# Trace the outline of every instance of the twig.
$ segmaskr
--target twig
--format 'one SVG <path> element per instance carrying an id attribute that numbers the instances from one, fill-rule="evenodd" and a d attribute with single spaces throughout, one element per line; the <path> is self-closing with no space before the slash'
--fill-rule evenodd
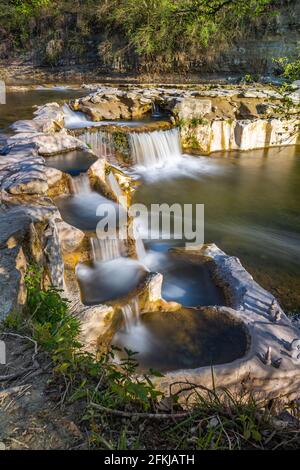
<path id="1" fill-rule="evenodd" d="M 117 410 L 111 409 L 95 403 L 91 401 L 90 406 L 101 411 L 117 416 L 129 418 L 136 417 L 144 419 L 181 419 L 186 417 L 190 415 L 192 413 L 188 412 L 178 413 L 173 414 L 153 413 L 144 413 L 128 412 Z"/>
<path id="2" fill-rule="evenodd" d="M 34 368 L 30 368 L 26 370 L 24 370 L 24 369 L 15 373 L 6 375 L 0 376 L 0 382 L 10 381 L 15 379 L 31 371 L 35 370 Z"/>
<path id="3" fill-rule="evenodd" d="M 32 387 L 33 386 L 29 384 L 25 384 L 23 385 L 11 387 L 8 388 L 0 391 L 0 398 L 5 398 L 10 395 L 12 394 L 19 393 L 17 394 L 22 393 L 22 394 Z"/>
<path id="4" fill-rule="evenodd" d="M 11 336 L 18 337 L 22 339 L 25 339 L 33 343 L 34 345 L 34 353 L 32 356 L 32 361 L 34 361 L 36 356 L 38 352 L 38 345 L 37 341 L 36 341 L 32 338 L 28 336 L 24 336 L 16 333 L 4 332 L 2 332 L 1 335 Z"/>
<path id="5" fill-rule="evenodd" d="M 299 438 L 299 433 L 297 433 L 297 435 L 292 438 L 288 440 L 283 441 L 278 444 L 274 447 L 273 446 L 272 450 L 276 450 L 280 447 L 284 445 L 289 444 L 294 441 L 297 440 L 298 442 Z"/>
<path id="6" fill-rule="evenodd" d="M 179 382 L 175 382 L 171 383 L 169 388 L 170 390 L 170 395 L 174 395 L 172 393 L 172 387 L 178 385 L 183 385 L 187 386 L 186 388 L 182 388 L 182 389 L 175 393 L 175 395 L 177 395 L 181 393 L 186 392 L 193 390 L 197 388 L 201 389 L 209 393 L 215 394 L 213 393 L 216 393 L 212 390 L 202 385 L 198 384 L 190 383 L 191 382 L 177 381 Z"/>
<path id="7" fill-rule="evenodd" d="M 25 448 L 29 449 L 29 446 L 25 444 L 25 443 L 18 440 L 14 438 L 10 437 L 9 440 L 14 442 L 21 446 L 25 447 Z"/>

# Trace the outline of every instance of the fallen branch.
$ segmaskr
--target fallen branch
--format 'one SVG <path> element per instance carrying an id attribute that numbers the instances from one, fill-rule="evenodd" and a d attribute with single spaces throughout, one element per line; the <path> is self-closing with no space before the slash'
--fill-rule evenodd
<path id="1" fill-rule="evenodd" d="M 117 410 L 111 409 L 95 403 L 91 401 L 90 406 L 101 411 L 112 415 L 119 416 L 125 418 L 130 418 L 135 417 L 143 419 L 171 419 L 169 420 L 176 419 L 181 419 L 191 415 L 191 412 L 185 412 L 172 414 L 154 413 L 144 413 L 128 412 Z"/>

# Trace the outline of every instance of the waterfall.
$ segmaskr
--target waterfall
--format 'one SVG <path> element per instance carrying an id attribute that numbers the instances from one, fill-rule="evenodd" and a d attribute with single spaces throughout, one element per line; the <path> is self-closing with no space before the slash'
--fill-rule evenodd
<path id="1" fill-rule="evenodd" d="M 86 116 L 82 113 L 73 111 L 66 103 L 63 107 L 64 117 L 65 127 L 71 129 L 77 128 L 81 127 L 86 124 L 88 120 Z"/>
<path id="2" fill-rule="evenodd" d="M 158 131 L 142 133 L 130 133 L 130 143 L 132 154 L 132 159 L 137 165 L 145 167 L 152 167 L 161 166 L 174 163 L 182 157 L 180 145 L 179 130 L 176 128 L 166 131 Z"/>
<path id="3" fill-rule="evenodd" d="M 86 194 L 91 193 L 92 190 L 90 185 L 90 181 L 88 176 L 86 173 L 82 173 L 77 176 L 72 178 L 72 185 L 73 193 L 77 194 L 82 193 Z"/>
<path id="4" fill-rule="evenodd" d="M 137 258 L 140 262 L 144 262 L 143 261 L 147 255 L 143 239 L 141 236 L 140 231 L 140 222 L 139 220 L 135 218 L 132 223 L 133 225 L 133 235 L 135 242 L 135 246 Z"/>
<path id="5" fill-rule="evenodd" d="M 147 254 L 146 251 L 144 243 L 142 239 L 143 238 L 137 237 L 135 241 L 136 241 L 136 251 L 138 260 L 142 262 L 145 258 Z"/>
<path id="6" fill-rule="evenodd" d="M 113 239 L 104 238 L 106 239 L 92 238 L 90 240 L 93 258 L 94 262 L 100 262 L 109 261 L 114 259 L 121 258 L 124 251 L 124 241 L 117 238 Z"/>
<path id="7" fill-rule="evenodd" d="M 137 298 L 134 298 L 130 303 L 122 307 L 121 308 L 125 325 L 126 332 L 127 331 L 129 331 L 133 325 L 139 323 L 140 315 L 139 303 Z"/>
<path id="8" fill-rule="evenodd" d="M 152 117 L 154 118 L 158 118 L 162 116 L 162 112 L 159 105 L 155 102 L 153 102 L 152 105 Z"/>
<path id="9" fill-rule="evenodd" d="M 123 196 L 122 191 L 120 186 L 115 176 L 112 171 L 111 171 L 107 177 L 107 180 L 110 187 L 116 197 L 118 202 L 120 202 L 120 198 Z"/>
<path id="10" fill-rule="evenodd" d="M 79 139 L 91 148 L 95 154 L 99 157 L 109 158 L 114 156 L 114 150 L 111 133 L 98 130 L 96 131 L 85 131 L 85 133 L 79 136 Z"/>

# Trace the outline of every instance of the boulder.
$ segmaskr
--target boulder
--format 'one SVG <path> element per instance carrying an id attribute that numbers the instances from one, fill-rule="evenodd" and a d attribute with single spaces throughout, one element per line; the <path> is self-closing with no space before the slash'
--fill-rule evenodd
<path id="1" fill-rule="evenodd" d="M 25 194 L 30 195 L 47 193 L 48 189 L 48 184 L 46 175 L 44 171 L 45 166 L 37 161 L 36 163 L 33 158 L 29 158 L 18 163 L 15 163 L 4 168 L 0 173 L 0 179 L 1 189 L 11 194 L 17 195 L 18 194 Z"/>
<path id="2" fill-rule="evenodd" d="M 24 278 L 27 267 L 27 261 L 24 252 L 24 246 L 30 230 L 32 221 L 30 217 L 20 208 L 14 208 L 11 210 L 4 210 L 3 207 L 0 213 L 0 304 L 0 320 L 5 319 L 8 314 L 13 311 L 22 308 L 26 300 L 26 291 L 24 282 Z"/>
<path id="3" fill-rule="evenodd" d="M 39 154 L 44 156 L 57 154 L 64 153 L 75 150 L 82 150 L 80 149 L 88 150 L 88 147 L 80 140 L 68 134 L 66 130 L 62 130 L 53 134 L 42 134 L 35 136 L 31 139 L 37 146 L 38 152 Z"/>
<path id="4" fill-rule="evenodd" d="M 48 184 L 48 191 L 47 193 L 49 197 L 56 197 L 63 194 L 67 194 L 70 192 L 70 188 L 72 183 L 72 180 L 70 176 L 57 169 L 50 167 L 45 166 L 44 171 Z"/>
<path id="5" fill-rule="evenodd" d="M 78 249 L 82 242 L 85 236 L 84 232 L 69 224 L 61 220 L 56 222 L 56 228 L 57 228 L 60 245 L 63 252 L 71 253 Z"/>
<path id="6" fill-rule="evenodd" d="M 174 108 L 173 113 L 176 113 L 180 119 L 189 120 L 195 118 L 200 118 L 206 115 L 212 111 L 212 103 L 210 99 L 190 98 L 185 98 L 179 101 L 178 101 Z"/>

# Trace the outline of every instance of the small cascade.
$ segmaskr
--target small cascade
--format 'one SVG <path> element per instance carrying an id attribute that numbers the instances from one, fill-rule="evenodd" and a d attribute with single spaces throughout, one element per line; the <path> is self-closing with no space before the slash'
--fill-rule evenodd
<path id="1" fill-rule="evenodd" d="M 147 254 L 146 251 L 144 243 L 142 238 L 138 237 L 136 239 L 136 251 L 138 260 L 141 262 L 145 259 Z"/>
<path id="2" fill-rule="evenodd" d="M 87 131 L 78 138 L 89 146 L 98 157 L 109 158 L 114 157 L 114 149 L 112 139 L 112 137 L 110 133 L 98 130 L 93 132 L 94 131 Z"/>
<path id="3" fill-rule="evenodd" d="M 143 261 L 146 257 L 147 253 L 146 252 L 145 245 L 140 233 L 140 228 L 137 219 L 133 219 L 133 233 L 135 241 L 135 246 L 137 258 L 142 264 L 144 262 Z"/>
<path id="4" fill-rule="evenodd" d="M 130 133 L 130 142 L 132 154 L 132 158 L 135 163 L 140 166 L 149 168 L 159 166 L 170 165 L 182 158 L 180 145 L 179 130 L 175 128 L 167 131 L 158 131 L 142 133 Z"/>
<path id="5" fill-rule="evenodd" d="M 92 192 L 92 191 L 89 178 L 87 174 L 86 173 L 82 173 L 77 176 L 72 178 L 72 185 L 73 193 L 78 194 L 88 194 Z"/>
<path id="6" fill-rule="evenodd" d="M 66 103 L 63 107 L 65 127 L 69 129 L 73 129 L 81 127 L 86 124 L 88 120 L 86 116 L 81 112 L 76 112 L 72 110 L 71 109 Z"/>
<path id="7" fill-rule="evenodd" d="M 113 239 L 109 239 L 107 238 L 103 239 L 95 238 L 91 238 L 90 240 L 93 258 L 94 262 L 103 262 L 113 260 L 121 257 L 125 250 L 124 244 L 123 240 L 117 239 L 119 238 Z"/>
<path id="8" fill-rule="evenodd" d="M 162 116 L 163 114 L 160 107 L 157 102 L 152 102 L 152 113 L 151 113 L 153 118 L 158 118 Z"/>
<path id="9" fill-rule="evenodd" d="M 117 201 L 120 202 L 121 198 L 123 195 L 121 188 L 115 176 L 112 171 L 111 171 L 107 177 L 107 180 L 110 187 L 113 192 L 117 198 Z"/>
<path id="10" fill-rule="evenodd" d="M 121 308 L 123 316 L 125 327 L 125 329 L 128 333 L 133 326 L 138 324 L 140 320 L 140 312 L 139 303 L 137 298 L 134 298 L 131 302 Z"/>

